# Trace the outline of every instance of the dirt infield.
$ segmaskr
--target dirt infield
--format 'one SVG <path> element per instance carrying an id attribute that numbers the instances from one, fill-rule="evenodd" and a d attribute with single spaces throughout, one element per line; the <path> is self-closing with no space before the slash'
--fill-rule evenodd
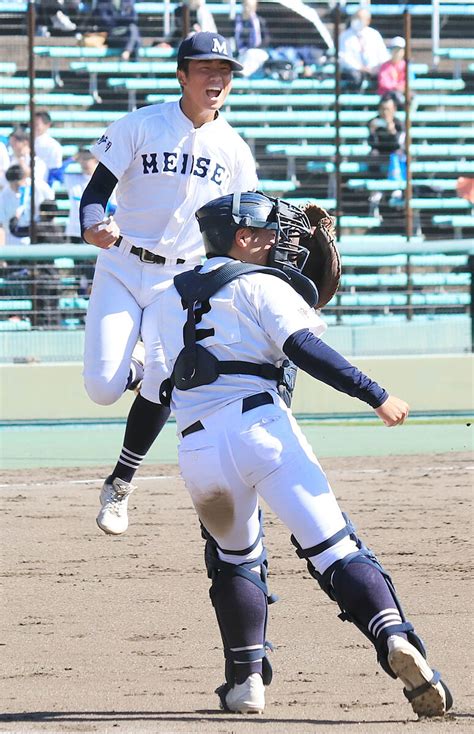
<path id="1" fill-rule="evenodd" d="M 245 717 L 219 713 L 214 689 L 222 680 L 222 655 L 203 565 L 198 524 L 175 465 L 147 467 L 140 473 L 139 488 L 131 500 L 131 527 L 124 537 L 105 537 L 95 526 L 99 481 L 108 471 L 97 469 L 14 471 L 4 474 L 0 491 L 2 564 L 0 732 L 79 732 L 257 734 L 356 733 L 469 732 L 474 725 L 472 620 L 473 598 L 470 571 L 472 524 L 472 479 L 468 452 L 396 457 L 328 459 L 322 462 L 342 507 L 349 513 L 367 544 L 372 547 L 392 574 L 408 616 L 428 645 L 430 663 L 442 672 L 454 695 L 454 711 L 443 720 L 417 722 L 398 682 L 391 679 L 377 666 L 372 647 L 354 626 L 337 619 L 337 606 L 323 595 L 291 548 L 287 530 L 266 510 L 266 538 L 270 561 L 269 587 L 281 600 L 270 608 L 269 638 L 274 644 L 274 681 L 267 691 L 267 710 L 263 717 Z"/>

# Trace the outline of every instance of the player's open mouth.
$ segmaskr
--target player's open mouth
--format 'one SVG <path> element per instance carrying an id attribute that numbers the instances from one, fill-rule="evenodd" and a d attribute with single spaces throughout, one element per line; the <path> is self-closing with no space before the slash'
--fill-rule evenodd
<path id="1" fill-rule="evenodd" d="M 222 89 L 214 88 L 210 88 L 206 90 L 207 96 L 211 99 L 217 99 L 222 91 Z"/>

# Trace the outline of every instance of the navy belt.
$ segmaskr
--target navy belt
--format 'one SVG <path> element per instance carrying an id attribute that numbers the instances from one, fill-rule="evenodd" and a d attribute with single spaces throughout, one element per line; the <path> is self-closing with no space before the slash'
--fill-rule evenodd
<path id="1" fill-rule="evenodd" d="M 273 403 L 273 399 L 271 394 L 267 392 L 263 392 L 245 397 L 242 401 L 242 414 L 243 414 L 260 406 L 267 404 Z M 204 427 L 200 420 L 187 427 L 181 432 L 181 436 L 184 437 L 199 431 L 204 430 Z"/>
<path id="2" fill-rule="evenodd" d="M 161 255 L 153 253 L 143 248 L 132 246 L 130 250 L 131 253 L 139 257 L 140 260 L 145 263 L 160 264 L 165 264 L 167 259 Z M 184 264 L 186 260 L 179 258 L 174 261 L 170 261 L 178 264 Z M 121 235 L 114 244 L 114 245 L 118 247 L 123 239 Z"/>

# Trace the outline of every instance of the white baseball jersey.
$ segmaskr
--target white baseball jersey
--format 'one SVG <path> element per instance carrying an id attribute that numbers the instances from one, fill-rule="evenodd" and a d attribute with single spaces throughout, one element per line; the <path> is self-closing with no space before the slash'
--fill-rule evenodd
<path id="1" fill-rule="evenodd" d="M 62 167 L 63 153 L 61 144 L 46 132 L 35 138 L 35 151 L 36 155 L 43 160 L 47 168 L 46 177 L 47 178 L 49 170 Z"/>
<path id="2" fill-rule="evenodd" d="M 94 156 L 118 178 L 116 221 L 124 238 L 135 245 L 169 258 L 190 259 L 203 254 L 202 240 L 194 214 L 205 203 L 230 192 L 255 190 L 257 183 L 255 164 L 249 147 L 219 113 L 214 120 L 196 128 L 181 110 L 179 102 L 171 102 L 145 107 L 131 113 L 111 124 L 105 133 L 91 149 Z"/>
<path id="3" fill-rule="evenodd" d="M 255 273 L 238 277 L 220 289 L 210 300 L 210 308 L 208 303 L 203 304 L 195 311 L 198 342 L 220 360 L 242 360 L 255 363 L 271 363 L 278 366 L 286 357 L 282 349 L 287 337 L 301 329 L 308 328 L 319 336 L 326 330 L 325 322 L 317 314 L 289 284 L 269 274 Z M 233 401 L 263 391 L 276 392 L 276 383 L 257 376 L 237 374 L 220 376 L 214 383 L 184 391 L 173 389 L 171 407 L 180 430 Z M 187 313 L 182 307 L 180 296 L 173 285 L 163 294 L 158 315 L 158 331 L 164 352 L 167 371 L 171 373 L 177 357 L 183 346 L 183 329 Z M 206 261 L 202 273 L 230 262 L 228 257 L 216 257 Z"/>
<path id="4" fill-rule="evenodd" d="M 0 193 L 0 225 L 5 229 L 5 245 L 30 245 L 30 236 L 18 237 L 10 233 L 9 222 L 12 217 L 18 217 L 18 227 L 28 227 L 31 220 L 30 214 L 31 200 L 31 182 L 28 178 L 25 186 L 22 186 L 18 192 L 14 192 L 8 184 Z M 38 180 L 35 186 L 35 221 L 39 220 L 39 213 L 40 205 L 46 200 L 53 200 L 55 197 L 53 190 L 43 180 Z"/>

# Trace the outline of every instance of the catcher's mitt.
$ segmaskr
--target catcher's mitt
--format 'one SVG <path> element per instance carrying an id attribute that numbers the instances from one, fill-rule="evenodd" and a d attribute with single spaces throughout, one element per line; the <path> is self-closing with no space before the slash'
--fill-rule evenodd
<path id="1" fill-rule="evenodd" d="M 319 296 L 316 308 L 321 308 L 329 302 L 337 291 L 340 283 L 341 273 L 341 261 L 339 252 L 337 247 L 334 220 L 325 209 L 312 202 L 308 202 L 302 208 L 309 220 L 312 232 L 311 236 L 301 240 L 301 244 L 309 249 L 309 257 L 302 271 L 303 274 L 313 281 L 317 288 Z"/>

